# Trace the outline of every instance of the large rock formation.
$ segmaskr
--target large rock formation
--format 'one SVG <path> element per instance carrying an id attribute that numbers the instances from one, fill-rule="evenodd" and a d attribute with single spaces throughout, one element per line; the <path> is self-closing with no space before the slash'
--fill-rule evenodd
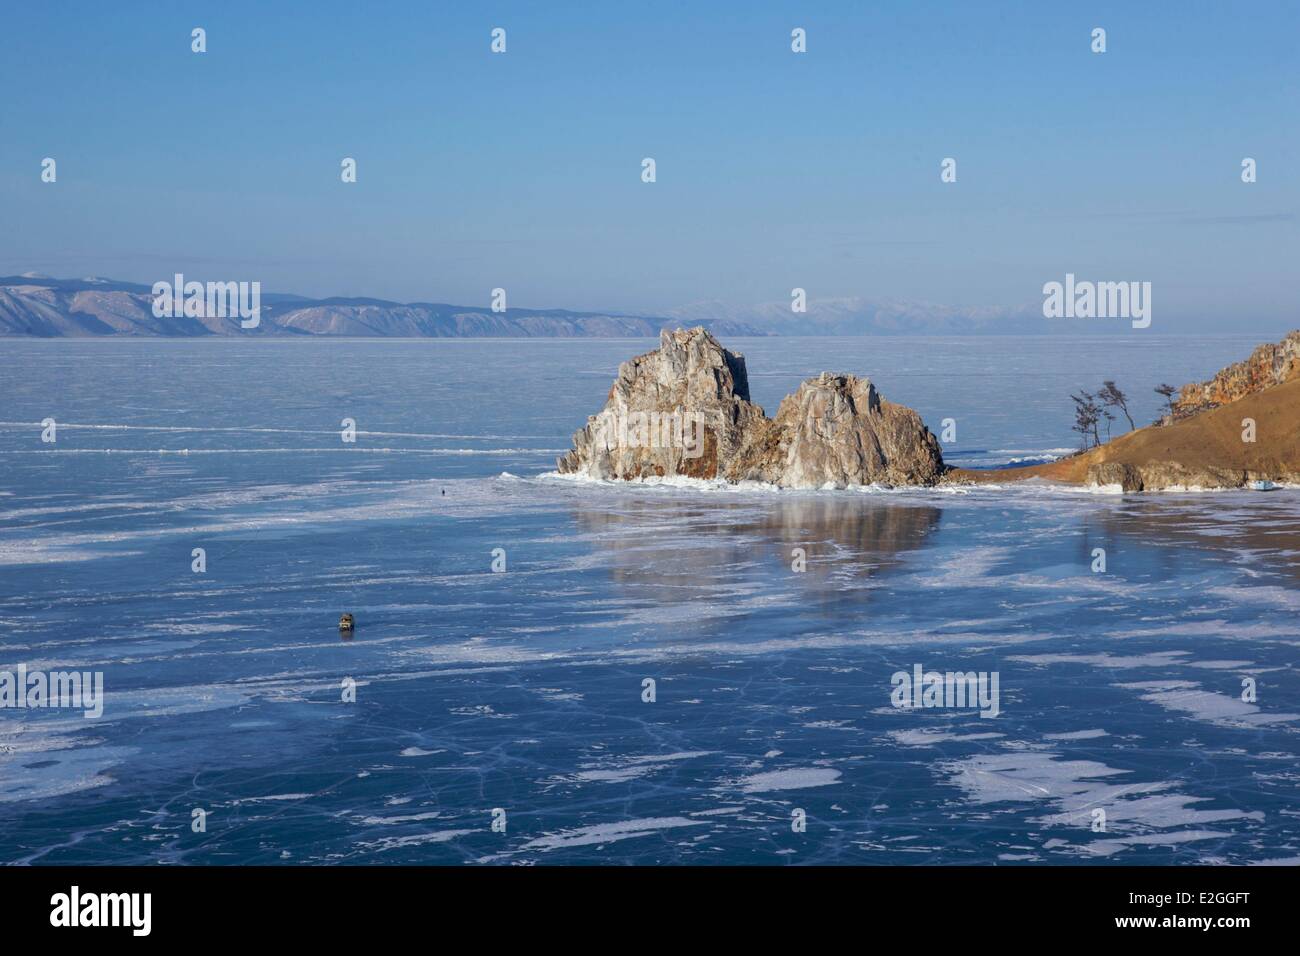
<path id="1" fill-rule="evenodd" d="M 1174 419 L 1180 419 L 1221 406 L 1262 390 L 1300 377 L 1300 329 L 1290 333 L 1279 342 L 1261 345 L 1245 360 L 1226 367 L 1206 382 L 1185 385 L 1173 405 Z"/>
<path id="2" fill-rule="evenodd" d="M 777 413 L 779 484 L 806 487 L 830 483 L 838 486 L 876 482 L 884 484 L 934 484 L 944 470 L 938 442 L 913 409 L 885 401 L 868 379 L 824 373 L 818 378 L 803 382 L 795 393 L 782 400 Z"/>
<path id="3" fill-rule="evenodd" d="M 774 421 L 750 401 L 744 357 L 726 350 L 703 328 L 662 332 L 659 349 L 622 363 L 604 409 L 573 436 L 574 448 L 556 462 L 558 471 L 605 479 L 680 476 L 736 481 L 751 480 L 798 488 L 874 484 L 933 484 L 944 470 L 938 442 L 913 410 L 883 400 L 868 379 L 826 373 L 805 382 L 782 401 Z"/>
<path id="4" fill-rule="evenodd" d="M 725 350 L 704 329 L 662 331 L 660 349 L 622 363 L 603 410 L 573 436 L 574 448 L 556 462 L 561 473 L 582 473 L 592 477 L 629 479 L 677 475 L 715 479 L 739 458 L 740 450 L 766 421 L 762 408 L 750 402 L 744 358 Z"/>

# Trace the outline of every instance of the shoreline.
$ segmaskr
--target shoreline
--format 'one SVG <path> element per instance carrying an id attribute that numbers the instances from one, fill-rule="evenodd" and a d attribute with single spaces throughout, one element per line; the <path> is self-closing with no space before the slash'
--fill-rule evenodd
<path id="1" fill-rule="evenodd" d="M 573 435 L 573 447 L 556 461 L 557 472 L 620 479 L 674 476 L 756 482 L 782 488 L 820 488 L 1013 484 L 1036 478 L 1073 486 L 1118 488 L 1125 492 L 1193 489 L 1268 488 L 1300 482 L 1300 332 L 1292 332 L 1279 343 L 1258 346 L 1247 359 L 1224 368 L 1208 381 L 1183 386 L 1167 417 L 1060 460 L 986 469 L 955 467 L 944 461 L 941 445 L 915 409 L 883 398 L 869 377 L 823 371 L 781 399 L 773 418 L 750 398 L 748 368 L 743 355 L 729 351 L 703 327 L 662 332 L 658 348 L 621 363 L 603 408 Z M 691 421 L 693 440 L 642 435 L 644 421 L 662 418 Z M 1081 404 L 1074 429 L 1096 440 L 1100 406 Z M 637 438 L 607 434 L 606 418 L 626 423 L 636 418 Z M 1164 384 L 1155 390 L 1168 398 L 1177 390 Z M 1131 424 L 1124 396 L 1116 390 L 1119 405 Z"/>
<path id="2" fill-rule="evenodd" d="M 1070 484 L 1091 485 L 1120 485 L 1124 491 L 1155 491 L 1177 487 L 1216 489 L 1242 488 L 1257 480 L 1291 485 L 1300 482 L 1300 378 L 1261 390 L 1172 423 L 1139 428 L 1092 449 L 1054 462 L 1020 468 L 980 470 L 957 468 L 946 469 L 942 481 L 960 484 L 1009 483 L 1036 477 Z"/>

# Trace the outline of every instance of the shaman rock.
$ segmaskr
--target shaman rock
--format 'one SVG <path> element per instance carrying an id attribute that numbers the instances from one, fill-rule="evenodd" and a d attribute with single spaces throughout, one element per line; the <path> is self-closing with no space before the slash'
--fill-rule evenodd
<path id="1" fill-rule="evenodd" d="M 622 363 L 603 410 L 573 436 L 573 449 L 557 461 L 557 471 L 605 479 L 681 476 L 732 481 L 753 480 L 794 488 L 882 484 L 933 484 L 945 471 L 938 443 L 913 410 L 885 401 L 867 379 L 826 373 L 805 382 L 781 403 L 775 420 L 767 418 L 762 408 L 750 401 L 744 357 L 726 350 L 703 328 L 662 332 L 659 349 Z"/>

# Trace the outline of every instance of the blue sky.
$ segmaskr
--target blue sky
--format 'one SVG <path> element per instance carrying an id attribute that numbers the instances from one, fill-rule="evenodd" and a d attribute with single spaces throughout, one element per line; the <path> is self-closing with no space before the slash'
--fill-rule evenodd
<path id="1" fill-rule="evenodd" d="M 507 287 L 511 305 L 658 312 L 705 299 L 739 307 L 788 299 L 794 285 L 819 298 L 893 299 L 1011 310 L 1041 301 L 1042 284 L 1072 272 L 1084 279 L 1152 281 L 1157 322 L 1165 331 L 1295 327 L 1300 295 L 1296 120 L 1300 113 L 1300 4 L 975 2 L 777 3 L 70 3 L 9 5 L 0 40 L 0 274 L 35 270 L 59 276 L 102 275 L 148 283 L 180 271 L 195 279 L 259 279 L 268 290 L 486 305 L 492 287 Z M 342 157 L 357 158 L 359 183 L 340 183 Z M 508 53 L 490 54 L 490 29 L 507 29 Z M 40 160 L 57 158 L 58 183 L 40 183 Z M 939 162 L 957 158 L 958 182 L 940 183 Z M 192 27 L 207 29 L 208 53 L 190 52 Z M 1259 182 L 1240 182 L 1241 159 L 1258 160 Z M 807 29 L 808 53 L 790 52 L 790 30 Z M 659 181 L 641 183 L 640 161 L 654 156 Z M 1090 52 L 1090 31 L 1107 29 L 1107 53 Z"/>

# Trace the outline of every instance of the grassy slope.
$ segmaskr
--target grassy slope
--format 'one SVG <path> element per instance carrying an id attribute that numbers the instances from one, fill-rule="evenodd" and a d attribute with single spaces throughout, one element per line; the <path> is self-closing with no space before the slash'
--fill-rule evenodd
<path id="1" fill-rule="evenodd" d="M 1217 467 L 1278 476 L 1300 474 L 1300 378 L 1245 397 L 1237 401 L 1165 427 L 1146 427 L 1129 433 L 1087 453 L 1042 466 L 983 471 L 955 468 L 948 472 L 945 480 L 971 483 L 1008 482 L 1036 477 L 1063 482 L 1083 483 L 1089 464 L 1111 462 L 1139 465 L 1175 462 L 1191 468 Z M 1243 418 L 1253 418 L 1256 423 L 1256 443 L 1246 443 L 1241 440 Z"/>

